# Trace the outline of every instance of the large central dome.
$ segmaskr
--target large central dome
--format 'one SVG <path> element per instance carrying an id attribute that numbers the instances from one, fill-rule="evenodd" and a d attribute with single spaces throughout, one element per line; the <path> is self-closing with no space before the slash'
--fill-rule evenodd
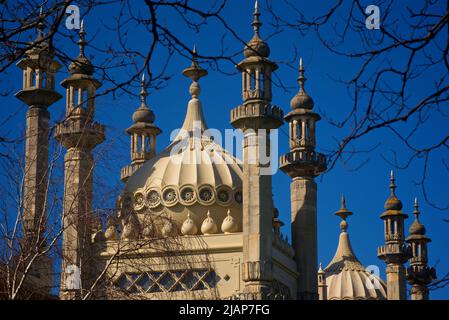
<path id="1" fill-rule="evenodd" d="M 199 227 L 206 218 L 209 210 L 211 219 L 219 226 L 226 217 L 229 210 L 237 225 L 237 230 L 241 230 L 242 211 L 241 207 L 242 199 L 242 167 L 238 160 L 207 135 L 207 128 L 198 95 L 200 90 L 198 82 L 194 81 L 190 88 L 192 98 L 189 102 L 185 119 L 182 127 L 172 143 L 156 156 L 142 165 L 127 181 L 123 201 L 130 204 L 136 213 L 163 214 L 175 221 L 179 231 L 181 225 L 189 216 L 195 223 Z"/>

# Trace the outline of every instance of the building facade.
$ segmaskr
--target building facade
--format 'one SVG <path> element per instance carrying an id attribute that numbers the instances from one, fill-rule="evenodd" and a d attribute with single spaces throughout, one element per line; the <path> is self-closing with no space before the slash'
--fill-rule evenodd
<path id="1" fill-rule="evenodd" d="M 86 46 L 84 24 L 80 30 L 79 53 L 69 68 L 70 76 L 60 84 L 66 89 L 66 118 L 56 125 L 54 137 L 66 149 L 65 162 L 62 268 L 60 299 L 75 299 L 87 296 L 100 299 L 276 299 L 334 300 L 355 299 L 407 299 L 407 281 L 412 285 L 412 299 L 428 299 L 428 285 L 435 277 L 435 271 L 427 265 L 427 245 L 430 240 L 425 234 L 425 228 L 418 219 L 419 212 L 416 203 L 415 220 L 406 238 L 402 204 L 395 194 L 395 179 L 391 174 L 390 194 L 381 217 L 385 226 L 385 244 L 378 249 L 378 255 L 386 264 L 387 282 L 369 272 L 357 258 L 349 241 L 347 217 L 352 214 L 346 207 L 345 198 L 336 214 L 342 219 L 340 236 L 335 256 L 324 270 L 318 263 L 317 184 L 314 179 L 326 170 L 326 157 L 316 151 L 316 124 L 321 118 L 314 110 L 314 101 L 305 88 L 305 69 L 301 59 L 299 70 L 299 91 L 291 100 L 291 110 L 284 116 L 283 109 L 273 104 L 272 77 L 278 66 L 270 58 L 270 46 L 262 39 L 260 15 L 256 2 L 253 24 L 254 35 L 243 50 L 244 58 L 237 66 L 242 78 L 242 103 L 230 111 L 230 124 L 243 132 L 243 159 L 236 158 L 209 136 L 200 98 L 201 84 L 208 72 L 199 65 L 195 48 L 191 65 L 182 72 L 191 81 L 184 121 L 178 134 L 168 146 L 156 153 L 156 138 L 162 131 L 157 125 L 157 116 L 148 104 L 145 77 L 141 81 L 140 104 L 132 116 L 133 124 L 129 127 L 131 163 L 120 170 L 123 189 L 118 198 L 116 214 L 109 216 L 104 225 L 92 208 L 94 162 L 91 151 L 106 139 L 105 127 L 95 121 L 95 92 L 102 85 L 94 76 L 94 67 L 84 53 Z M 46 108 L 59 99 L 54 87 L 54 76 L 60 65 L 49 57 L 44 65 L 34 63 L 34 51 L 18 66 L 24 70 L 24 87 L 17 97 L 31 106 L 26 129 L 41 132 L 35 136 L 27 134 L 27 161 L 36 166 L 28 175 L 40 174 L 44 180 L 48 150 L 48 113 Z M 270 132 L 282 126 L 288 122 L 290 150 L 280 158 L 280 169 L 291 178 L 291 244 L 280 230 L 283 224 L 272 200 L 273 191 L 271 176 Z M 35 221 L 42 210 L 38 197 L 31 199 L 26 211 L 26 234 L 36 233 Z M 43 90 L 39 76 L 48 69 L 47 86 Z M 43 102 L 35 102 L 26 97 L 40 95 Z M 26 188 L 38 189 L 31 181 Z M 30 158 L 43 159 L 33 163 Z M 36 81 L 29 80 L 36 74 Z"/>

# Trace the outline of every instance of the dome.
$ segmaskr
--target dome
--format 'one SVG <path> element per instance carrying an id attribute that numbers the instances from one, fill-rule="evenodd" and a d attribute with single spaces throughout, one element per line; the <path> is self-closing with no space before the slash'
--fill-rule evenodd
<path id="1" fill-rule="evenodd" d="M 314 101 L 313 101 L 312 97 L 305 92 L 301 90 L 298 94 L 293 97 L 290 103 L 292 109 L 309 109 L 309 110 L 313 109 L 314 105 Z"/>
<path id="2" fill-rule="evenodd" d="M 245 47 L 244 52 L 244 56 L 247 58 L 254 56 L 257 56 L 267 58 L 270 54 L 270 49 L 267 43 L 265 42 L 256 34 Z"/>
<path id="3" fill-rule="evenodd" d="M 426 231 L 425 227 L 424 225 L 420 223 L 418 219 L 415 219 L 411 226 L 410 226 L 409 230 L 410 234 L 415 235 L 425 235 Z"/>
<path id="4" fill-rule="evenodd" d="M 327 292 L 327 298 L 330 300 L 369 300 L 374 299 L 379 300 L 383 300 L 387 298 L 385 283 L 378 277 L 367 270 L 357 258 L 354 253 L 350 243 L 348 234 L 345 232 L 341 232 L 337 252 L 332 260 L 324 270 L 326 276 Z"/>
<path id="5" fill-rule="evenodd" d="M 342 198 L 342 208 L 335 213 L 343 219 L 340 224 L 341 232 L 337 249 L 333 259 L 324 270 L 326 279 L 327 289 L 327 300 L 385 300 L 387 297 L 385 283 L 379 277 L 367 270 L 363 264 L 358 260 L 354 252 L 350 243 L 349 236 L 347 232 L 348 224 L 346 220 L 352 213 L 346 208 L 344 195 Z"/>
<path id="6" fill-rule="evenodd" d="M 94 68 L 92 64 L 89 59 L 88 59 L 82 54 L 81 53 L 69 66 L 69 72 L 72 74 L 78 74 L 93 75 L 94 72 Z"/>
<path id="7" fill-rule="evenodd" d="M 184 123 L 178 134 L 170 145 L 152 159 L 146 162 L 128 179 L 125 187 L 123 201 L 130 204 L 121 203 L 122 207 L 132 207 L 136 213 L 162 215 L 168 215 L 176 225 L 177 230 L 181 230 L 184 223 L 187 219 L 191 219 L 198 226 L 206 219 L 208 210 L 218 226 L 227 216 L 228 209 L 230 209 L 237 225 L 242 226 L 242 166 L 239 161 L 206 134 L 207 127 L 204 120 L 201 103 L 196 96 L 189 101 Z M 189 235 L 193 230 L 188 230 Z"/>
<path id="8" fill-rule="evenodd" d="M 132 120 L 136 123 L 140 122 L 141 123 L 153 123 L 155 119 L 155 117 L 154 112 L 144 105 L 142 105 L 133 113 L 132 118 Z"/>

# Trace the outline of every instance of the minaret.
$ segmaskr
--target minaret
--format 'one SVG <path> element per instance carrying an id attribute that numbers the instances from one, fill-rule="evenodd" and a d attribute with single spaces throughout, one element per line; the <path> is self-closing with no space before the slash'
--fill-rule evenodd
<path id="1" fill-rule="evenodd" d="M 290 102 L 292 111 L 285 116 L 285 120 L 289 123 L 290 152 L 280 157 L 280 169 L 293 179 L 290 186 L 291 196 L 291 220 L 292 244 L 295 251 L 295 258 L 300 276 L 298 280 L 298 299 L 311 300 L 318 300 L 317 283 L 317 187 L 314 178 L 326 170 L 326 159 L 324 155 L 315 151 L 316 141 L 315 126 L 321 117 L 312 111 L 315 102 L 305 91 L 304 84 L 306 80 L 302 60 L 300 58 L 299 77 L 299 91 Z"/>
<path id="2" fill-rule="evenodd" d="M 404 227 L 404 220 L 409 217 L 402 212 L 402 202 L 396 197 L 395 192 L 396 186 L 393 171 L 391 171 L 390 178 L 390 195 L 385 203 L 384 207 L 386 211 L 380 216 L 384 223 L 385 245 L 378 248 L 378 257 L 384 261 L 387 265 L 386 271 L 387 281 L 387 294 L 388 300 L 407 300 L 407 293 L 405 273 L 405 269 L 404 265 L 407 261 L 409 257 L 409 250 L 405 244 Z"/>
<path id="3" fill-rule="evenodd" d="M 142 74 L 140 98 L 141 98 L 141 103 L 138 109 L 134 112 L 132 117 L 134 124 L 127 129 L 127 132 L 131 138 L 130 150 L 131 156 L 131 164 L 121 169 L 121 181 L 126 182 L 129 177 L 148 160 L 155 156 L 156 152 L 156 136 L 160 134 L 161 130 L 156 126 L 154 125 L 155 117 L 153 112 L 147 104 L 147 86 L 145 82 L 145 75 Z"/>
<path id="4" fill-rule="evenodd" d="M 29 107 L 26 117 L 26 143 L 24 177 L 23 225 L 23 231 L 26 238 L 35 239 L 45 227 L 45 220 L 48 174 L 48 152 L 50 125 L 50 115 L 47 108 L 56 102 L 62 97 L 55 89 L 55 74 L 61 66 L 54 58 L 55 52 L 49 45 L 44 36 L 44 27 L 41 8 L 40 19 L 37 29 L 38 33 L 36 40 L 30 44 L 31 48 L 25 53 L 25 57 L 16 64 L 23 70 L 23 88 L 15 95 Z"/>
<path id="5" fill-rule="evenodd" d="M 236 66 L 242 75 L 242 88 L 243 104 L 231 110 L 231 123 L 233 127 L 240 129 L 244 132 L 243 147 L 243 261 L 242 269 L 245 285 L 244 292 L 247 299 L 267 299 L 271 291 L 272 271 L 272 225 L 273 215 L 271 163 L 269 130 L 278 128 L 282 123 L 283 113 L 281 109 L 271 104 L 272 94 L 271 90 L 272 72 L 279 67 L 268 58 L 270 51 L 268 46 L 259 36 L 260 25 L 258 5 L 256 0 L 253 25 L 254 29 L 254 35 L 244 50 L 245 59 Z"/>
<path id="6" fill-rule="evenodd" d="M 84 23 L 82 22 L 79 34 L 80 38 L 79 42 L 80 54 L 69 66 L 70 76 L 60 84 L 66 88 L 66 119 L 55 127 L 55 139 L 67 148 L 67 152 L 65 156 L 63 225 L 63 256 L 60 298 L 65 299 L 79 298 L 81 292 L 80 289 L 89 287 L 89 275 L 90 271 L 87 262 L 89 258 L 92 218 L 92 189 L 94 164 L 92 154 L 92 150 L 105 140 L 105 127 L 98 123 L 94 122 L 95 98 L 96 90 L 102 85 L 93 77 L 94 67 L 84 54 L 85 40 Z M 81 274 L 81 288 L 69 287 L 69 272 Z"/>
<path id="7" fill-rule="evenodd" d="M 44 22 L 41 8 L 37 30 L 37 38 L 30 45 L 30 49 L 25 53 L 24 58 L 17 63 L 18 67 L 23 70 L 23 87 L 15 96 L 29 107 L 26 116 L 26 130 L 25 153 L 23 207 L 22 214 L 22 228 L 23 236 L 21 245 L 22 249 L 21 254 L 27 264 L 26 257 L 31 257 L 35 254 L 39 254 L 40 256 L 35 260 L 29 273 L 32 276 L 27 278 L 33 287 L 32 292 L 45 295 L 49 294 L 52 286 L 52 262 L 48 255 L 41 255 L 40 254 L 47 246 L 43 233 L 46 227 L 46 218 L 48 191 L 48 165 L 49 149 L 50 115 L 47 108 L 56 102 L 62 97 L 55 89 L 55 76 L 61 65 L 54 59 L 55 53 L 44 37 Z"/>
<path id="8" fill-rule="evenodd" d="M 436 272 L 434 268 L 428 266 L 428 249 L 427 244 L 432 240 L 426 236 L 426 230 L 423 224 L 420 223 L 419 218 L 419 213 L 418 201 L 415 197 L 414 212 L 415 219 L 410 228 L 410 236 L 405 240 L 410 246 L 412 255 L 409 261 L 411 265 L 407 268 L 406 275 L 408 282 L 412 287 L 411 290 L 411 300 L 429 300 L 429 291 L 427 286 L 436 278 Z"/>
<path id="9" fill-rule="evenodd" d="M 318 275 L 318 292 L 319 300 L 327 300 L 327 291 L 326 276 L 325 272 L 322 267 L 322 265 L 320 262 L 319 268 L 317 273 Z"/>

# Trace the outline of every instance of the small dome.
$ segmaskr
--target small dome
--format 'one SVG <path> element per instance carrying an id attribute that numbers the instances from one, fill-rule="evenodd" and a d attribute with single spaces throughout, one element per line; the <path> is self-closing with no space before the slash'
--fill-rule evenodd
<path id="1" fill-rule="evenodd" d="M 236 222 L 234 218 L 231 216 L 230 211 L 228 209 L 227 216 L 223 221 L 221 227 L 222 232 L 227 233 L 232 233 L 236 231 L 238 227 Z"/>
<path id="2" fill-rule="evenodd" d="M 136 123 L 140 122 L 143 123 L 152 123 L 155 121 L 155 117 L 154 112 L 144 105 L 142 105 L 133 113 L 132 118 L 132 120 Z"/>
<path id="3" fill-rule="evenodd" d="M 203 222 L 201 227 L 201 231 L 204 235 L 215 234 L 217 231 L 217 226 L 215 222 L 211 216 L 210 215 L 210 211 L 207 212 L 207 217 Z"/>
<path id="4" fill-rule="evenodd" d="M 412 224 L 409 229 L 410 234 L 415 235 L 425 235 L 426 231 L 425 226 L 418 221 L 420 220 L 415 219 L 415 220 Z"/>
<path id="5" fill-rule="evenodd" d="M 89 59 L 88 59 L 83 55 L 79 55 L 69 66 L 69 72 L 72 74 L 76 74 L 93 75 L 94 71 L 94 68 L 92 64 Z"/>
<path id="6" fill-rule="evenodd" d="M 403 206 L 401 201 L 393 194 L 386 200 L 386 201 L 384 206 L 385 210 L 394 210 L 398 211 L 402 210 Z"/>
<path id="7" fill-rule="evenodd" d="M 197 234 L 198 229 L 195 223 L 191 218 L 190 213 L 188 213 L 187 218 L 182 225 L 181 229 L 181 233 L 184 235 L 193 235 Z"/>
<path id="8" fill-rule="evenodd" d="M 301 90 L 298 94 L 293 97 L 290 103 L 291 108 L 294 109 L 307 109 L 311 110 L 314 106 L 314 102 L 311 96 L 309 96 L 306 92 L 302 91 Z"/>
<path id="9" fill-rule="evenodd" d="M 245 47 L 244 52 L 244 56 L 247 58 L 251 57 L 256 56 L 267 58 L 270 54 L 270 49 L 267 43 L 262 40 L 258 35 L 255 35 Z"/>

